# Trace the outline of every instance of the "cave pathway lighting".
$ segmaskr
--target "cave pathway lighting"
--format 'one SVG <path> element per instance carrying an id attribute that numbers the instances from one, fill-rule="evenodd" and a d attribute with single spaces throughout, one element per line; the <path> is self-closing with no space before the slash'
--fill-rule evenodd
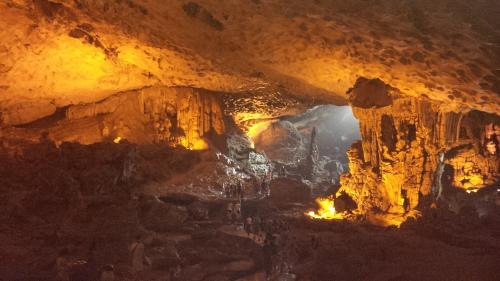
<path id="1" fill-rule="evenodd" d="M 324 198 L 320 197 L 316 198 L 316 202 L 319 208 L 316 212 L 314 211 L 309 211 L 304 214 L 313 219 L 330 220 L 337 219 L 341 219 L 343 218 L 342 214 L 338 213 L 335 209 L 334 204 L 334 200 L 332 196 L 331 196 Z"/>
<path id="2" fill-rule="evenodd" d="M 259 135 L 269 127 L 273 122 L 274 121 L 261 121 L 250 126 L 247 131 L 246 134 L 248 137 L 251 143 L 251 148 L 255 149 L 255 141 Z"/>

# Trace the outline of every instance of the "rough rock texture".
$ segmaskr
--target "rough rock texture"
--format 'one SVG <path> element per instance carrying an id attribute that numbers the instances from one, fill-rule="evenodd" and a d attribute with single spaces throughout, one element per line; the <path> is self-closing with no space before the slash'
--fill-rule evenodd
<path id="1" fill-rule="evenodd" d="M 53 281 L 56 273 L 54 267 L 57 254 L 63 248 L 69 248 L 69 261 L 79 261 L 69 272 L 79 274 L 79 280 L 96 280 L 99 269 L 108 264 L 114 264 L 116 280 L 127 281 L 138 280 L 131 272 L 129 247 L 137 234 L 141 234 L 152 267 L 141 273 L 140 279 L 152 281 L 179 280 L 249 280 L 294 280 L 334 280 L 495 280 L 498 274 L 500 215 L 500 196 L 495 188 L 468 195 L 461 192 L 468 205 L 481 204 L 483 209 L 476 208 L 482 219 L 477 218 L 474 209 L 462 210 L 458 216 L 441 208 L 430 210 L 436 213 L 415 222 L 406 222 L 399 230 L 381 228 L 345 221 L 315 221 L 304 217 L 304 210 L 310 206 L 309 187 L 299 181 L 281 178 L 271 181 L 271 200 L 244 200 L 241 206 L 242 216 L 256 218 L 252 224 L 270 234 L 274 242 L 263 246 L 242 230 L 241 225 L 228 222 L 226 212 L 229 200 L 209 200 L 201 191 L 211 184 L 205 181 L 192 190 L 198 195 L 173 193 L 163 182 L 181 176 L 184 183 L 200 173 L 200 166 L 216 169 L 215 161 L 207 161 L 206 152 L 173 149 L 161 144 L 146 145 L 102 143 L 91 145 L 65 143 L 57 147 L 47 139 L 37 144 L 29 144 L 23 139 L 12 143 L 2 138 L 0 142 L 0 228 L 0 275 L 4 280 Z M 353 204 L 345 195 L 336 200 L 340 210 L 350 210 Z M 363 158 L 360 146 L 352 162 L 362 171 Z M 157 191 L 146 193 L 144 183 L 159 182 Z M 487 206 L 481 197 L 489 197 Z"/>
<path id="2" fill-rule="evenodd" d="M 170 230 L 175 230 L 187 220 L 189 216 L 188 210 L 183 206 L 177 206 L 170 204 L 164 203 L 155 198 L 151 198 L 149 201 L 143 202 L 143 206 L 141 206 L 141 212 L 140 217 L 145 228 L 159 232 L 164 232 Z"/>
<path id="3" fill-rule="evenodd" d="M 345 94 L 358 77 L 379 78 L 407 95 L 416 96 L 426 95 L 433 99 L 444 101 L 450 107 L 467 104 L 475 108 L 491 112 L 499 111 L 500 60 L 499 53 L 499 2 L 494 0 L 474 1 L 459 0 L 389 1 L 327 1 L 277 0 L 255 1 L 173 0 L 121 1 L 85 0 L 13 0 L 0 3 L 0 104 L 2 124 L 23 124 L 50 114 L 58 107 L 85 102 L 95 102 L 117 92 L 153 85 L 186 86 L 235 92 L 270 86 L 280 86 L 300 95 L 345 103 Z"/>
<path id="4" fill-rule="evenodd" d="M 217 141 L 218 137 L 226 131 L 226 124 L 224 119 L 221 98 L 214 94 L 204 90 L 185 88 L 151 87 L 140 90 L 120 93 L 94 103 L 71 106 L 63 110 L 62 115 L 40 120 L 25 126 L 6 130 L 7 134 L 18 135 L 28 134 L 33 139 L 38 138 L 44 132 L 48 133 L 48 137 L 58 143 L 66 141 L 73 141 L 86 144 L 115 140 L 119 137 L 135 143 L 168 143 L 174 145 L 178 144 L 191 149 L 204 149 L 208 147 L 207 141 Z"/>
<path id="5" fill-rule="evenodd" d="M 285 121 L 279 121 L 271 124 L 255 138 L 255 146 L 257 150 L 264 151 L 271 160 L 286 163 L 294 162 L 305 157 L 306 147 L 302 136 L 291 122 Z"/>
<path id="6" fill-rule="evenodd" d="M 360 210 L 365 213 L 379 213 L 406 214 L 421 204 L 425 198 L 431 198 L 431 187 L 437 184 L 437 180 L 444 180 L 435 176 L 438 165 L 438 155 L 440 151 L 446 152 L 445 161 L 452 168 L 451 175 L 455 187 L 464 188 L 480 188 L 499 181 L 498 162 L 500 158 L 498 154 L 488 155 L 481 147 L 482 140 L 480 136 L 484 136 L 486 125 L 492 122 L 498 126 L 500 120 L 483 113 L 481 119 L 473 115 L 482 115 L 476 112 L 468 113 L 465 108 L 462 113 L 449 112 L 440 104 L 416 98 L 402 97 L 393 92 L 389 93 L 380 90 L 364 92 L 365 96 L 375 93 L 383 94 L 382 99 L 389 95 L 393 96 L 392 103 L 382 107 L 377 97 L 369 97 L 376 103 L 372 106 L 353 107 L 354 113 L 360 122 L 362 141 L 354 144 L 349 151 L 349 174 L 343 175 L 339 192 L 345 192 L 356 201 Z M 360 99 L 359 95 L 352 98 Z"/>
<path id="7" fill-rule="evenodd" d="M 376 107 L 377 108 L 387 106 L 392 103 L 392 98 L 390 94 L 391 89 L 389 85 L 385 84 L 384 82 L 379 79 L 371 79 L 361 78 L 356 81 L 350 97 L 350 104 L 355 107 L 364 108 Z"/>
<path id="8" fill-rule="evenodd" d="M 104 265 L 113 263 L 117 280 L 127 281 L 138 280 L 131 275 L 129 247 L 137 233 L 142 235 L 147 255 L 151 259 L 152 267 L 140 275 L 142 279 L 159 281 L 170 275 L 178 265 L 182 263 L 182 272 L 178 272 L 177 280 L 236 280 L 237 276 L 247 275 L 262 266 L 259 262 L 262 258 L 261 248 L 247 238 L 224 234 L 216 230 L 223 224 L 225 202 L 203 201 L 198 197 L 182 194 L 163 197 L 137 193 L 138 188 L 145 183 L 164 180 L 192 169 L 198 161 L 202 152 L 168 148 L 164 145 L 105 144 L 87 145 L 65 143 L 58 148 L 45 144 L 18 144 L 20 155 L 11 155 L 11 150 L 0 148 L 0 199 L 5 203 L 0 206 L 0 226 L 3 245 L 0 250 L 0 274 L 4 280 L 45 281 L 56 281 L 55 260 L 59 250 L 66 247 L 71 251 L 69 260 L 77 265 L 71 266 L 70 273 L 77 276 L 70 280 L 98 280 L 98 274 Z M 135 155 L 135 171 L 129 180 L 125 181 L 120 177 L 132 151 Z M 204 208 L 205 217 L 200 218 L 199 211 L 193 212 Z M 211 277 L 216 274 L 221 277 Z"/>
<path id="9" fill-rule="evenodd" d="M 224 95 L 224 107 L 226 115 L 231 116 L 238 125 L 243 128 L 247 128 L 257 124 L 275 119 L 282 116 L 293 115 L 304 111 L 313 104 L 310 100 L 297 98 L 286 91 L 282 89 L 265 88 L 237 94 L 229 93 Z"/>
<path id="10" fill-rule="evenodd" d="M 476 190 L 485 186 L 492 185 L 498 178 L 500 171 L 500 158 L 496 155 L 480 155 L 476 150 L 471 147 L 466 147 L 453 152 L 452 158 L 448 161 L 453 171 L 453 185 L 468 190 Z"/>

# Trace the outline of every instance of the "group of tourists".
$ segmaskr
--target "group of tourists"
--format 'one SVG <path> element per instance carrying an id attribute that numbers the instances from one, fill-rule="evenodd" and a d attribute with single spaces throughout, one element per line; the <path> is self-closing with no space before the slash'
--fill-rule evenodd
<path id="1" fill-rule="evenodd" d="M 231 202 L 227 204 L 226 211 L 226 215 L 227 221 L 231 224 L 237 223 L 237 222 L 241 221 L 242 216 L 241 213 L 241 201 L 236 201 L 238 202 Z"/>
<path id="2" fill-rule="evenodd" d="M 244 192 L 243 185 L 241 181 L 237 181 L 239 182 L 236 184 L 231 183 L 225 184 L 223 184 L 223 193 L 225 198 L 228 199 L 237 199 L 241 201 L 243 198 Z"/>

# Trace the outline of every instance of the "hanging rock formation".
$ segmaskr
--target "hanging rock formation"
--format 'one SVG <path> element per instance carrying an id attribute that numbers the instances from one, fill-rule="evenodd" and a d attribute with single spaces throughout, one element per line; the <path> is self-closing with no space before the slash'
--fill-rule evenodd
<path id="1" fill-rule="evenodd" d="M 485 125 L 492 121 L 498 126 L 500 120 L 496 117 L 485 118 L 486 114 L 474 124 L 463 121 L 471 118 L 466 109 L 462 113 L 448 112 L 439 104 L 427 100 L 401 96 L 397 91 L 378 81 L 368 81 L 364 79 L 356 84 L 361 87 L 353 89 L 352 100 L 354 113 L 360 122 L 362 141 L 355 143 L 348 152 L 350 173 L 342 176 L 340 194 L 345 192 L 356 201 L 361 212 L 371 214 L 379 213 L 405 215 L 423 203 L 425 198 L 431 198 L 431 189 L 438 164 L 438 152 L 446 151 L 446 161 L 455 171 L 453 181 L 456 187 L 469 188 L 481 188 L 498 180 L 498 154 L 487 155 L 474 144 L 481 142 L 480 134 L 466 135 L 474 130 L 484 131 Z M 368 88 L 365 83 L 371 83 Z M 378 85 L 375 91 L 373 85 Z"/>
<path id="2" fill-rule="evenodd" d="M 179 145 L 191 149 L 204 149 L 208 147 L 207 141 L 214 141 L 226 131 L 226 124 L 224 119 L 221 98 L 214 94 L 207 91 L 188 88 L 150 87 L 141 90 L 125 92 L 117 94 L 95 103 L 77 105 L 62 109 L 63 113 L 49 118 L 39 120 L 35 122 L 21 127 L 6 129 L 7 134 L 14 135 L 28 135 L 32 140 L 36 140 L 43 132 L 47 132 L 49 138 L 58 143 L 69 141 L 73 141 L 85 144 L 125 139 L 135 143 L 168 143 L 172 145 Z"/>
<path id="3" fill-rule="evenodd" d="M 306 150 L 305 143 L 302 136 L 295 126 L 290 121 L 279 121 L 271 124 L 261 133 L 255 138 L 255 146 L 257 150 L 264 151 L 268 157 L 274 161 L 276 161 L 287 164 L 295 163 L 299 159 L 304 158 Z"/>
<path id="4" fill-rule="evenodd" d="M 91 0 L 14 0 L 0 2 L 0 120 L 3 125 L 19 125 L 50 115 L 58 108 L 74 104 L 96 102 L 115 93 L 154 85 L 196 87 L 214 91 L 237 92 L 279 86 L 297 95 L 313 99 L 323 99 L 333 103 L 346 103 L 348 90 L 360 76 L 380 78 L 407 95 L 418 96 L 425 94 L 433 99 L 443 101 L 450 107 L 466 105 L 489 112 L 498 112 L 500 101 L 499 5 L 497 0 L 465 1 L 436 0 L 432 1 L 369 1 L 361 0 L 339 1 L 268 0 L 264 1 L 235 1 L 137 0 L 115 1 Z"/>

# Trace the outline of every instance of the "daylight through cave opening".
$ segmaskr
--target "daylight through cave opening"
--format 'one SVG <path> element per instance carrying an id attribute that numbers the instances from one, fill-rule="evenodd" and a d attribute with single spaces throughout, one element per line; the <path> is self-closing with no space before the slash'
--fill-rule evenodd
<path id="1" fill-rule="evenodd" d="M 0 2 L 0 225 L 0 279 L 31 281 L 55 280 L 74 281 L 148 280 L 152 281 L 301 280 L 494 280 L 498 277 L 500 208 L 500 0 L 434 0 L 430 1 L 286 0 L 219 1 L 211 0 L 16 0 Z"/>

